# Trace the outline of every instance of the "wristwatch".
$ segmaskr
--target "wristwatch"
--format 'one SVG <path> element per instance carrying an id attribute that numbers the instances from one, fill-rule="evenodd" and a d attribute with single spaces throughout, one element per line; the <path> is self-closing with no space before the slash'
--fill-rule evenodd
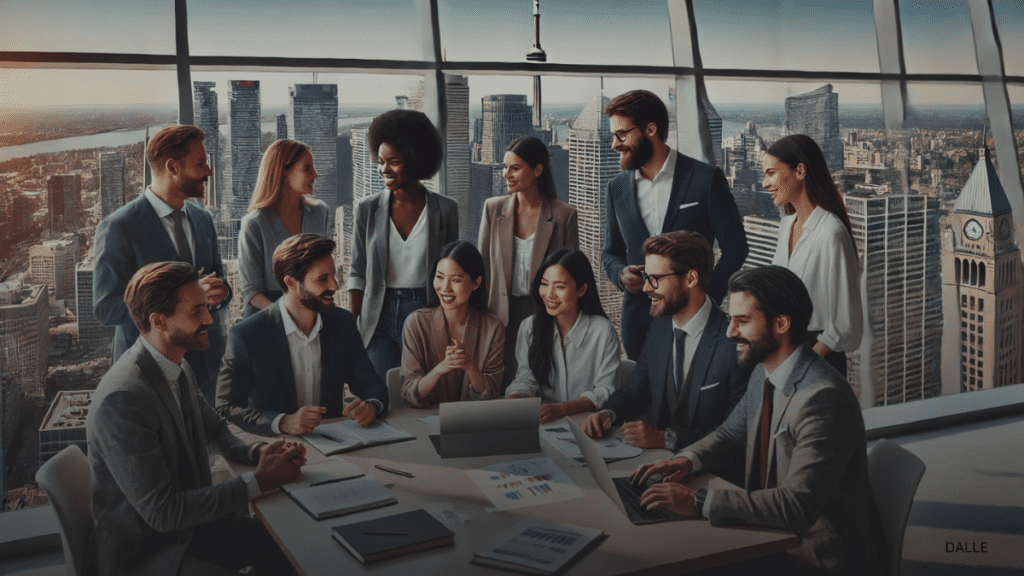
<path id="1" fill-rule="evenodd" d="M 706 499 L 708 491 L 707 488 L 700 488 L 694 495 L 694 502 L 696 506 L 697 512 L 699 516 L 703 516 L 703 509 Z"/>
<path id="2" fill-rule="evenodd" d="M 675 451 L 676 449 L 677 436 L 674 430 L 670 428 L 666 428 L 664 432 L 664 438 L 665 448 L 671 451 Z"/>

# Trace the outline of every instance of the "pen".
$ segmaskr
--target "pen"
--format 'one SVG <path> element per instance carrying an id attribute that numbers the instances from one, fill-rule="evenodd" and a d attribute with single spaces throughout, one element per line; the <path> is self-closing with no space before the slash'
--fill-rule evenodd
<path id="1" fill-rule="evenodd" d="M 384 532 L 367 531 L 362 533 L 365 535 L 390 536 L 408 536 L 408 533 Z"/>
<path id="2" fill-rule="evenodd" d="M 312 483 L 308 486 L 312 487 L 319 486 L 339 482 L 345 479 L 341 478 L 338 478 L 336 479 L 331 479 Z"/>
<path id="3" fill-rule="evenodd" d="M 414 475 L 410 473 L 395 469 L 386 467 L 379 465 L 374 465 L 374 467 L 380 470 L 409 478 L 414 478 Z"/>

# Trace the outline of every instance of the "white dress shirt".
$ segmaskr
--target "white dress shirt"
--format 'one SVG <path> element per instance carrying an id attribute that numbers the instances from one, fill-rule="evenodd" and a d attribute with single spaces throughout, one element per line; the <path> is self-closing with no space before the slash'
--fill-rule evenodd
<path id="1" fill-rule="evenodd" d="M 862 307 L 858 254 L 848 230 L 836 215 L 818 206 L 813 211 L 804 224 L 802 234 L 793 250 L 789 255 L 790 234 L 796 219 L 795 214 L 781 219 L 779 239 L 772 264 L 785 267 L 794 272 L 804 283 L 811 297 L 814 307 L 808 328 L 809 331 L 823 331 L 818 339 L 833 351 L 852 352 L 859 348 L 863 331 Z"/>
<path id="2" fill-rule="evenodd" d="M 518 367 L 516 376 L 506 391 L 506 395 L 523 394 L 530 396 L 540 396 L 547 400 L 563 402 L 579 398 L 589 398 L 596 408 L 602 406 L 614 391 L 620 357 L 618 335 L 611 321 L 604 317 L 591 315 L 580 312 L 573 326 L 565 338 L 565 346 L 556 326 L 551 347 L 552 369 L 549 380 L 553 388 L 542 388 L 529 366 L 529 347 L 533 337 L 533 317 L 528 318 L 520 324 L 516 348 Z"/>
<path id="3" fill-rule="evenodd" d="M 393 221 L 389 217 L 388 266 L 386 277 L 386 285 L 390 288 L 420 288 L 427 284 L 426 256 L 427 244 L 426 215 L 428 208 L 424 207 L 420 214 L 418 219 L 407 238 L 403 239 Z"/>
<path id="4" fill-rule="evenodd" d="M 144 336 L 139 336 L 142 343 L 156 362 L 167 382 L 177 406 L 182 411 L 182 401 L 177 381 L 183 371 L 184 371 L 191 393 L 195 396 L 198 389 L 192 369 L 184 370 L 183 365 L 169 359 L 157 350 Z M 249 499 L 253 500 L 261 496 L 262 492 L 253 472 L 246 472 L 241 476 L 246 485 Z M 249 458 L 257 460 L 256 452 L 261 443 L 257 442 L 249 448 Z M 210 458 L 208 453 L 195 455 L 200 458 Z"/>
<path id="5" fill-rule="evenodd" d="M 308 336 L 298 328 L 286 307 L 282 301 L 281 306 L 282 325 L 285 332 L 295 385 L 298 406 L 317 406 L 321 405 L 322 359 L 319 334 L 322 327 L 321 314 L 317 313 L 315 323 Z M 276 434 L 280 434 L 280 421 L 287 414 L 281 413 L 271 422 L 271 429 Z"/>
<path id="6" fill-rule="evenodd" d="M 677 157 L 675 151 L 670 148 L 667 158 L 652 181 L 642 177 L 640 170 L 636 170 L 636 189 L 637 201 L 641 217 L 647 228 L 648 236 L 661 234 L 667 212 L 672 189 L 673 176 Z"/>
<path id="7" fill-rule="evenodd" d="M 513 262 L 512 279 L 512 296 L 529 296 L 531 279 L 530 276 L 530 267 L 535 236 L 535 234 L 532 234 L 524 240 L 513 235 L 514 239 L 515 251 Z"/>
<path id="8" fill-rule="evenodd" d="M 683 326 L 679 326 L 674 319 L 672 321 L 673 329 L 682 329 L 686 335 L 685 339 L 683 364 L 684 368 L 684 383 L 692 370 L 692 365 L 695 355 L 695 351 L 699 344 L 704 329 L 708 320 L 713 304 L 709 296 L 705 296 L 705 300 L 703 304 L 696 314 Z M 672 353 L 673 360 L 672 373 L 675 374 L 674 367 L 677 361 L 677 349 L 673 342 Z M 681 383 L 676 384 L 681 388 Z"/>
<path id="9" fill-rule="evenodd" d="M 176 250 L 181 253 L 180 249 L 177 245 L 174 228 L 175 226 L 173 217 L 171 215 L 175 210 L 167 204 L 154 193 L 149 186 L 144 193 L 148 201 L 149 200 Z M 188 248 L 192 256 L 192 261 L 196 263 L 195 252 L 195 241 L 194 236 L 187 213 L 183 204 L 181 210 L 185 216 L 182 220 L 184 231 L 189 244 Z"/>

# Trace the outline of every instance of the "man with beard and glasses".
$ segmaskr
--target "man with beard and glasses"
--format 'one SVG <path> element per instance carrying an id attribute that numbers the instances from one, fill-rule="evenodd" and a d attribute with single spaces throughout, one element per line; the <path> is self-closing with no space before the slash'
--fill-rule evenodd
<path id="1" fill-rule="evenodd" d="M 214 411 L 197 389 L 194 374 L 185 358 L 187 350 L 207 348 L 209 342 L 208 329 L 213 321 L 208 309 L 208 291 L 201 287 L 196 269 L 181 261 L 145 265 L 130 279 L 125 289 L 125 304 L 141 335 L 101 379 L 92 401 L 86 427 L 92 486 L 91 507 L 95 530 L 94 565 L 86 573 L 123 576 L 225 575 L 250 565 L 249 574 L 291 574 L 290 563 L 260 521 L 243 516 L 249 501 L 298 478 L 306 454 L 303 445 L 289 441 L 246 443 L 230 432 L 227 422 Z M 228 458 L 257 467 L 254 471 L 214 486 L 212 480 L 209 453 L 211 445 Z"/>
<path id="2" fill-rule="evenodd" d="M 591 414 L 581 427 L 589 436 L 600 438 L 615 422 L 625 422 L 619 430 L 627 443 L 643 448 L 663 448 L 674 450 L 688 445 L 705 436 L 722 423 L 744 394 L 751 370 L 736 366 L 736 349 L 728 340 L 727 331 L 730 321 L 705 292 L 711 276 L 713 253 L 706 240 L 698 232 L 678 231 L 649 238 L 644 243 L 645 267 L 640 273 L 644 279 L 644 292 L 652 301 L 650 313 L 653 318 L 640 359 L 626 386 L 614 392 L 597 413 Z M 632 421 L 643 414 L 645 419 Z"/>
<path id="3" fill-rule="evenodd" d="M 885 574 L 883 533 L 868 475 L 865 430 L 859 403 L 847 380 L 803 342 L 814 305 L 800 278 L 784 267 L 772 266 L 741 271 L 730 278 L 730 337 L 736 344 L 739 364 L 753 368 L 746 393 L 724 423 L 706 437 L 682 449 L 673 459 L 643 465 L 635 470 L 631 479 L 640 486 L 656 473 L 664 479 L 643 493 L 640 504 L 651 509 L 665 508 L 680 515 L 708 517 L 712 525 L 751 525 L 790 530 L 802 538 L 799 547 L 740 566 L 727 566 L 713 573 L 787 574 L 798 573 L 859 575 Z M 678 482 L 691 472 L 714 472 L 738 460 L 745 464 L 743 490 L 694 490 Z"/>
<path id="4" fill-rule="evenodd" d="M 612 99 L 604 110 L 613 134 L 612 148 L 619 152 L 622 173 L 609 182 L 607 194 L 607 225 L 604 236 L 602 263 L 608 277 L 623 293 L 621 337 L 628 358 L 635 360 L 640 356 L 651 320 L 648 313 L 650 302 L 642 293 L 644 283 L 641 273 L 644 262 L 642 247 L 646 239 L 652 236 L 677 230 L 689 230 L 701 234 L 712 247 L 717 239 L 721 254 L 707 285 L 707 294 L 718 303 L 724 299 L 728 277 L 741 267 L 749 251 L 742 221 L 722 170 L 672 150 L 666 142 L 669 121 L 666 106 L 655 94 L 645 90 L 634 90 Z"/>
<path id="5" fill-rule="evenodd" d="M 206 181 L 212 173 L 208 164 L 203 132 L 198 126 L 170 126 L 157 133 L 147 144 L 146 154 L 152 170 L 153 182 L 141 195 L 105 218 L 96 229 L 94 247 L 93 305 L 96 317 L 103 325 L 116 326 L 112 347 L 112 363 L 135 343 L 139 333 L 124 302 L 125 289 L 133 274 L 147 264 L 166 261 L 184 261 L 200 271 L 200 283 L 214 320 L 208 331 L 210 344 L 206 350 L 189 349 L 185 356 L 195 373 L 199 387 L 209 402 L 213 399 L 214 381 L 224 351 L 225 341 L 217 313 L 230 303 L 232 292 L 226 282 L 212 217 L 200 205 L 186 200 L 204 198 Z"/>
<path id="6" fill-rule="evenodd" d="M 274 252 L 272 263 L 274 275 L 284 294 L 277 302 L 232 327 L 217 386 L 217 410 L 223 416 L 244 429 L 259 433 L 284 433 L 296 435 L 312 431 L 323 418 L 350 416 L 364 427 L 372 424 L 388 407 L 388 390 L 375 371 L 364 347 L 353 316 L 348 310 L 335 307 L 333 298 L 338 288 L 333 257 L 335 242 L 315 234 L 298 234 L 284 241 Z M 358 399 L 346 406 L 344 400 L 344 386 L 346 382 Z"/>

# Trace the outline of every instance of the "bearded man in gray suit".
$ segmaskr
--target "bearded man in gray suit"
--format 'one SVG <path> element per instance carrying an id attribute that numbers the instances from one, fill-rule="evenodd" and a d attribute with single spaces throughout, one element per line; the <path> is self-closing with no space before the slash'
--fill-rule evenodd
<path id="1" fill-rule="evenodd" d="M 196 270 L 185 262 L 164 262 L 145 265 L 128 281 L 124 301 L 141 335 L 102 378 L 93 399 L 86 429 L 91 470 L 92 502 L 98 575 L 158 576 L 231 574 L 244 567 L 254 566 L 250 574 L 290 574 L 291 565 L 259 521 L 234 515 L 246 510 L 247 502 L 298 478 L 306 450 L 298 443 L 247 443 L 236 437 L 198 391 L 194 373 L 184 357 L 186 350 L 202 350 L 210 344 L 207 329 L 213 321 Z M 233 460 L 257 465 L 255 471 L 212 486 L 208 443 Z"/>
<path id="2" fill-rule="evenodd" d="M 795 274 L 780 266 L 738 271 L 729 281 L 730 338 L 736 343 L 739 364 L 754 367 L 746 393 L 727 420 L 712 433 L 681 450 L 674 459 L 641 466 L 632 475 L 639 486 L 655 473 L 664 479 L 643 493 L 640 504 L 650 509 L 665 508 L 682 515 L 707 517 L 713 525 L 755 525 L 791 530 L 801 537 L 801 546 L 746 566 L 728 566 L 726 573 L 749 572 L 862 575 L 884 574 L 882 529 L 868 475 L 864 424 L 859 404 L 848 382 L 803 342 L 813 306 L 806 288 Z M 745 465 L 745 490 L 694 490 L 677 482 L 689 473 L 716 470 L 742 458 Z"/>

